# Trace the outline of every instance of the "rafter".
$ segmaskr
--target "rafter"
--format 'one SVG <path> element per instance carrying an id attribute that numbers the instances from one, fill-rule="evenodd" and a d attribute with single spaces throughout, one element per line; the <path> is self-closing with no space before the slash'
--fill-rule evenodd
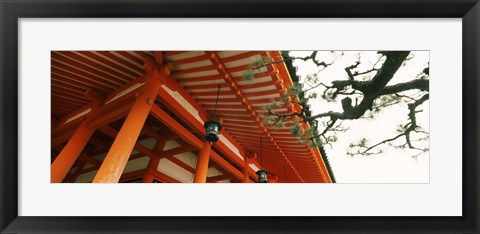
<path id="1" fill-rule="evenodd" d="M 233 90 L 235 90 L 237 96 L 243 103 L 249 111 L 250 115 L 256 117 L 256 125 L 265 132 L 268 137 L 267 139 L 274 145 L 278 147 L 278 152 L 287 162 L 293 169 L 295 173 L 302 182 L 305 182 L 301 176 L 289 159 L 276 142 L 269 132 L 267 128 L 261 121 L 257 113 L 253 110 L 252 106 L 246 98 L 242 90 L 238 86 L 232 79 L 230 72 L 226 68 L 223 62 L 221 62 L 217 53 L 213 52 L 207 52 L 210 56 L 210 60 L 215 64 L 217 64 L 218 69 L 217 69 L 219 73 L 224 74 L 224 78 L 227 84 L 229 84 Z M 275 90 L 275 93 L 278 94 L 278 91 Z M 252 96 L 252 94 L 249 95 Z M 245 68 L 248 69 L 250 68 Z"/>

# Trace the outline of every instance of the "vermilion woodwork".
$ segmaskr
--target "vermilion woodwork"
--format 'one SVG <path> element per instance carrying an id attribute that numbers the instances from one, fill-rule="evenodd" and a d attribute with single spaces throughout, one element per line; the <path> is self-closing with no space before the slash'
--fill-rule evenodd
<path id="1" fill-rule="evenodd" d="M 140 94 L 133 105 L 125 121 L 115 139 L 110 150 L 107 154 L 102 165 L 94 178 L 93 183 L 116 183 L 120 178 L 124 168 L 133 149 L 146 119 L 149 114 L 156 96 L 161 85 L 159 80 L 154 79 L 155 72 L 151 72 Z"/>
<path id="2" fill-rule="evenodd" d="M 206 181 L 208 168 L 208 164 L 210 156 L 211 147 L 212 143 L 207 141 L 206 140 L 203 144 L 203 148 L 199 152 L 196 166 L 194 179 L 193 182 L 196 183 L 205 183 Z"/>

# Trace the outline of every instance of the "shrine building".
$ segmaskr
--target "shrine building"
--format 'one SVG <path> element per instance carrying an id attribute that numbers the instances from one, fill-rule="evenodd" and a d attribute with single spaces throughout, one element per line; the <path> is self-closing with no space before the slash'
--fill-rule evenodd
<path id="1" fill-rule="evenodd" d="M 285 97 L 288 89 L 298 79 L 291 61 L 283 61 L 281 51 L 51 51 L 51 183 L 258 183 L 335 183 L 334 177 L 326 156 L 321 146 L 310 146 L 291 133 L 289 125 L 281 127 L 268 125 L 264 120 L 268 114 L 266 106 Z M 300 105 L 291 103 L 276 107 L 275 113 L 284 114 L 302 110 Z M 252 61 L 266 60 L 271 62 L 252 70 Z M 301 129 L 306 130 L 311 128 L 312 123 L 302 122 Z"/>

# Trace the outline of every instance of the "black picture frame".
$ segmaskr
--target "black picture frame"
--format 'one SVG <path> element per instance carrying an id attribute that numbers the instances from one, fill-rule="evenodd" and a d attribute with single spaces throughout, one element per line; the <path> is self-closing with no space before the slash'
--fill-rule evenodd
<path id="1" fill-rule="evenodd" d="M 1 170 L 0 179 L 0 233 L 70 233 L 146 233 L 248 233 L 365 232 L 424 232 L 479 233 L 479 162 L 478 158 L 479 140 L 478 134 L 479 104 L 479 54 L 480 5 L 478 0 L 419 0 L 413 1 L 391 0 L 368 0 L 364 1 L 340 0 L 299 0 L 295 1 L 275 0 L 242 1 L 230 0 L 201 0 L 197 1 L 185 0 L 102 1 L 82 0 L 71 1 L 43 0 L 38 1 L 26 0 L 0 0 L 1 31 L 0 128 L 0 166 Z M 56 18 L 59 17 L 119 18 L 128 17 L 273 17 L 320 17 L 351 18 L 355 17 L 392 18 L 462 18 L 463 62 L 462 92 L 463 122 L 463 175 L 462 186 L 463 192 L 463 217 L 257 217 L 253 216 L 249 217 L 30 217 L 18 216 L 18 161 L 18 85 L 17 80 L 18 62 L 18 28 L 17 19 L 22 18 Z"/>

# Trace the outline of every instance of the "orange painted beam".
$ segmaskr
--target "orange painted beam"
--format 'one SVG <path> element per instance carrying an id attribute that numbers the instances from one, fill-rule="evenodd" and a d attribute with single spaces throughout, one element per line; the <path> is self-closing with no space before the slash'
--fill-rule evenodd
<path id="1" fill-rule="evenodd" d="M 85 71 L 87 71 L 98 76 L 107 78 L 117 82 L 125 82 L 129 79 L 126 76 L 106 66 L 99 64 L 79 55 L 74 52 L 70 51 L 64 51 L 60 52 L 52 52 L 52 59 L 56 59 L 78 67 Z M 100 68 L 98 70 L 93 68 Z"/>
<path id="2" fill-rule="evenodd" d="M 153 174 L 149 173 L 150 170 L 157 171 L 158 169 L 157 170 L 160 160 L 160 158 L 158 157 L 150 157 L 149 162 L 147 166 L 147 171 L 144 175 L 142 179 L 142 183 L 153 183 L 155 178 Z M 155 145 L 155 149 L 154 147 L 155 152 L 153 153 L 157 154 L 163 150 L 165 146 L 166 140 L 164 139 L 158 139 Z M 166 132 L 166 131 L 164 128 L 161 133 Z"/>
<path id="3" fill-rule="evenodd" d="M 191 96 L 196 98 L 197 99 L 203 99 L 207 98 L 212 99 L 216 99 L 216 92 L 207 92 L 203 93 L 192 93 Z M 236 93 L 232 91 L 220 91 L 219 96 L 219 98 L 233 98 L 229 96 L 234 96 Z M 225 97 L 228 96 L 230 97 Z"/>
<path id="4" fill-rule="evenodd" d="M 147 169 L 156 170 L 157 170 L 160 159 L 157 157 L 151 157 L 147 166 Z M 141 182 L 144 183 L 153 183 L 155 178 L 153 175 L 154 174 L 149 173 L 149 170 L 147 170 L 144 174 Z"/>
<path id="5" fill-rule="evenodd" d="M 87 101 L 83 95 L 83 92 L 79 92 L 73 91 L 62 86 L 60 86 L 52 84 L 51 87 L 52 87 L 52 91 L 51 92 L 52 96 L 57 96 L 53 94 L 58 94 L 58 96 L 60 96 L 64 95 L 70 97 L 76 98 L 78 102 L 82 102 L 87 103 Z"/>
<path id="6" fill-rule="evenodd" d="M 116 53 L 117 53 L 131 61 L 139 65 L 145 64 L 144 63 L 144 59 L 142 62 L 142 59 L 135 56 L 130 53 L 136 53 L 133 51 L 116 51 Z"/>
<path id="7" fill-rule="evenodd" d="M 148 173 L 144 173 L 142 179 L 142 183 L 153 183 L 154 179 L 155 181 L 155 176 L 151 175 L 153 174 Z"/>
<path id="8" fill-rule="evenodd" d="M 224 180 L 232 179 L 234 177 L 231 175 L 226 174 L 228 175 L 223 175 L 208 177 L 207 179 L 207 183 L 213 183 Z"/>
<path id="9" fill-rule="evenodd" d="M 191 173 L 195 173 L 195 169 L 189 165 L 187 164 L 175 157 L 169 157 L 168 160 L 182 168 L 187 171 Z"/>
<path id="10" fill-rule="evenodd" d="M 146 174 L 145 172 L 142 178 L 141 183 L 153 183 L 155 178 L 154 175 L 151 174 L 147 172 Z"/>
<path id="11" fill-rule="evenodd" d="M 144 175 L 147 170 L 148 169 L 141 169 L 139 170 L 130 172 L 122 174 L 119 180 L 119 182 L 124 182 L 139 179 Z"/>
<path id="12" fill-rule="evenodd" d="M 243 173 L 239 171 L 232 165 L 223 158 L 218 154 L 214 151 L 211 151 L 210 154 L 210 158 L 224 169 L 229 173 L 239 180 L 243 180 Z"/>
<path id="13" fill-rule="evenodd" d="M 251 89 L 256 88 L 266 87 L 275 86 L 277 85 L 278 81 L 266 81 L 268 82 L 264 82 L 252 84 L 239 85 L 239 87 L 243 90 Z"/>
<path id="14" fill-rule="evenodd" d="M 185 145 L 174 148 L 159 153 L 158 156 L 161 158 L 171 158 L 172 156 L 188 152 L 195 150 L 195 147 L 194 147 L 190 145 Z"/>
<path id="15" fill-rule="evenodd" d="M 167 175 L 156 170 L 154 170 L 148 169 L 149 173 L 153 175 L 156 180 L 166 183 L 181 183 L 181 182 Z"/>
<path id="16" fill-rule="evenodd" d="M 183 59 L 179 59 L 174 61 L 172 61 L 173 65 L 179 65 L 184 64 L 198 62 L 207 59 L 206 55 L 205 54 L 203 55 L 197 56 Z"/>
<path id="17" fill-rule="evenodd" d="M 109 124 L 126 116 L 129 112 L 133 104 L 133 103 L 119 107 L 118 109 L 117 109 L 111 112 L 101 116 L 90 123 L 90 127 L 95 129 L 107 124 Z"/>
<path id="18" fill-rule="evenodd" d="M 276 74 L 278 74 L 274 71 L 270 71 L 270 70 L 267 72 L 261 72 L 253 75 L 253 78 L 256 79 L 262 78 L 275 75 Z M 245 77 L 243 76 L 236 76 L 231 78 L 236 82 L 245 81 Z"/>
<path id="19" fill-rule="evenodd" d="M 276 86 L 284 90 L 287 86 L 291 86 L 293 84 L 289 73 L 284 63 L 275 63 L 270 65 L 273 70 L 277 72 L 277 75 L 273 76 L 272 78 L 283 81 Z M 332 181 L 326 168 L 325 162 L 322 159 L 318 148 L 311 148 L 311 156 L 314 158 L 318 171 L 322 174 L 324 182 L 332 183 Z M 282 57 L 279 51 L 274 51 L 272 52 L 268 52 L 268 55 L 275 61 L 281 61 Z M 301 111 L 301 106 L 297 105 L 291 105 L 287 107 L 291 112 L 296 111 L 298 112 Z M 305 123 L 301 126 L 305 129 L 311 128 L 308 123 Z"/>
<path id="20" fill-rule="evenodd" d="M 88 125 L 92 119 L 96 117 L 96 113 L 98 106 L 100 106 L 103 101 L 100 96 L 93 91 L 89 89 L 84 95 L 92 100 L 91 105 L 91 111 L 87 115 L 85 119 L 78 128 L 65 146 L 59 154 L 55 159 L 51 166 L 51 183 L 59 183 L 63 181 L 75 162 L 78 158 L 93 134 L 95 130 L 88 127 Z M 79 171 L 82 168 L 78 168 Z"/>
<path id="21" fill-rule="evenodd" d="M 71 122 L 73 122 L 77 121 L 83 117 L 87 116 L 85 115 L 74 120 L 70 120 L 67 124 L 67 120 L 76 116 L 85 111 L 85 113 L 88 109 L 92 109 L 94 107 L 92 103 L 90 103 L 68 114 L 60 119 L 58 123 L 58 127 L 52 129 L 52 134 L 53 134 L 59 131 L 62 131 L 62 128 L 68 127 Z"/>
<path id="22" fill-rule="evenodd" d="M 52 87 L 55 87 L 55 89 L 60 88 L 59 90 L 66 91 L 68 90 L 69 91 L 72 93 L 79 93 L 81 94 L 85 92 L 85 89 L 68 83 L 63 81 L 63 82 L 52 78 L 51 83 Z"/>
<path id="23" fill-rule="evenodd" d="M 90 119 L 87 118 L 77 129 L 73 135 L 57 157 L 54 161 L 51 166 L 51 183 L 61 183 L 75 162 L 93 134 L 95 130 L 88 128 L 88 126 Z"/>
<path id="24" fill-rule="evenodd" d="M 249 57 L 260 55 L 260 56 L 265 55 L 265 52 L 263 51 L 246 51 L 246 52 L 239 54 L 227 57 L 221 59 L 223 63 L 233 62 L 234 61 L 242 59 L 251 58 Z"/>
<path id="25" fill-rule="evenodd" d="M 193 182 L 196 183 L 205 183 L 206 181 L 208 169 L 208 164 L 210 156 L 211 147 L 212 143 L 207 141 L 206 140 L 203 144 L 203 148 L 199 151 Z"/>
<path id="26" fill-rule="evenodd" d="M 168 57 L 184 53 L 186 53 L 189 51 L 165 51 L 164 54 L 164 56 Z"/>
<path id="27" fill-rule="evenodd" d="M 246 117 L 250 116 L 250 114 L 249 112 L 245 110 L 239 111 L 231 111 L 218 109 L 216 113 L 217 115 L 234 116 Z M 213 114 L 213 108 L 212 110 L 208 110 L 209 113 Z M 226 116 L 225 118 L 227 118 Z"/>
<path id="28" fill-rule="evenodd" d="M 163 57 L 164 53 L 161 51 L 154 51 L 155 62 L 159 65 L 163 65 L 164 61 L 164 55 Z"/>
<path id="29" fill-rule="evenodd" d="M 206 66 L 198 67 L 185 69 L 178 71 L 174 72 L 175 75 L 179 75 L 191 73 L 198 72 L 206 71 L 215 70 L 216 67 L 213 65 L 208 65 Z"/>
<path id="30" fill-rule="evenodd" d="M 166 133 L 161 134 L 157 132 L 147 125 L 146 124 L 142 130 L 142 132 L 143 132 L 149 136 L 157 141 L 157 142 L 162 140 L 163 136 L 162 135 Z"/>
<path id="31" fill-rule="evenodd" d="M 232 175 L 218 164 L 213 160 L 210 160 L 209 164 L 210 168 L 213 168 L 217 170 L 223 174 L 224 175 L 231 175 L 232 179 L 234 176 Z"/>
<path id="32" fill-rule="evenodd" d="M 86 77 L 90 80 L 95 81 L 96 83 L 111 87 L 112 88 L 118 85 L 120 85 L 119 81 L 118 81 L 107 75 L 96 74 L 99 72 L 92 71 L 92 69 L 80 64 L 74 62 L 60 56 L 55 56 L 55 54 L 52 54 L 51 66 L 58 68 L 59 67 L 68 72 L 68 73 L 77 74 L 81 76 Z"/>
<path id="33" fill-rule="evenodd" d="M 254 93 L 244 94 L 240 87 L 238 85 L 233 79 L 230 73 L 238 71 L 242 69 L 249 69 L 249 66 L 240 66 L 228 69 L 227 71 L 226 65 L 221 62 L 217 53 L 213 52 L 206 52 L 209 54 L 211 62 L 217 65 L 218 69 L 217 70 L 220 74 L 224 74 L 225 83 L 229 84 L 236 94 L 236 95 L 243 103 L 249 110 L 251 116 L 255 117 L 258 126 L 267 134 L 267 138 L 273 145 L 277 146 L 279 153 L 284 159 L 291 166 L 294 171 L 296 175 L 300 180 L 300 181 L 304 182 L 302 177 L 284 152 L 280 149 L 278 144 L 272 136 L 266 126 L 263 124 L 255 110 L 253 110 L 252 106 L 246 97 L 252 97 L 268 95 L 273 94 L 278 94 L 278 90 L 268 91 L 263 92 L 259 93 Z"/>
<path id="34" fill-rule="evenodd" d="M 137 142 L 134 146 L 134 149 L 140 152 L 144 155 L 146 155 L 150 157 L 155 157 L 155 153 L 154 152 L 143 145 Z M 106 125 L 99 128 L 98 129 L 98 130 L 106 135 L 111 137 L 114 139 L 115 139 L 118 133 L 118 131 L 111 127 L 107 125 Z"/>
<path id="35" fill-rule="evenodd" d="M 115 106 L 116 101 L 117 102 L 121 102 L 121 100 L 129 96 L 134 95 L 139 91 L 144 84 L 146 80 L 146 77 L 147 76 L 143 75 L 125 85 L 120 88 L 116 89 L 112 91 L 106 96 L 105 101 L 108 102 L 103 108 L 107 108 L 109 106 Z"/>
<path id="36" fill-rule="evenodd" d="M 153 106 L 151 112 L 154 117 L 162 123 L 171 129 L 171 131 L 177 134 L 189 144 L 193 146 L 198 149 L 202 149 L 202 142 L 191 133 L 187 130 L 179 123 L 168 114 L 157 106 Z"/>
<path id="37" fill-rule="evenodd" d="M 279 176 L 277 175 L 268 175 L 268 179 L 269 183 L 278 183 L 279 181 Z"/>
<path id="38" fill-rule="evenodd" d="M 119 180 L 130 155 L 136 143 L 138 137 L 149 113 L 161 84 L 158 80 L 153 79 L 153 77 L 147 78 L 147 81 L 132 107 L 126 119 L 116 137 L 102 165 L 94 178 L 93 183 L 117 183 Z M 152 77 L 154 73 L 150 73 Z"/>
<path id="39" fill-rule="evenodd" d="M 69 131 L 71 132 L 67 132 L 61 135 L 57 135 L 57 136 L 51 139 L 51 146 L 52 148 L 58 146 L 63 143 L 68 141 L 72 136 L 75 132 L 73 131 Z M 77 128 L 78 130 L 78 127 Z"/>
<path id="40" fill-rule="evenodd" d="M 171 131 L 176 133 L 189 144 L 200 150 L 203 146 L 202 140 L 199 139 L 175 120 L 167 113 L 156 106 L 153 106 L 151 114 L 157 119 L 171 129 Z M 213 160 L 230 173 L 239 179 L 243 179 L 243 174 L 239 171 L 233 166 L 214 151 L 211 151 L 211 159 Z M 215 143 L 218 144 L 219 142 Z"/>
<path id="41" fill-rule="evenodd" d="M 131 92 L 109 103 L 97 108 L 97 117 L 92 118 L 88 128 L 95 129 L 98 127 L 109 123 L 125 116 L 135 100 L 134 94 L 137 92 Z M 52 147 L 67 141 L 74 132 L 76 126 L 85 119 L 87 114 L 70 121 L 66 123 L 67 120 L 93 107 L 93 104 L 88 104 L 63 117 L 58 123 L 52 131 Z M 144 82 L 145 78 L 141 77 L 136 80 L 112 92 L 109 96 L 112 97 L 116 94 L 140 82 L 140 81 Z M 101 96 L 90 91 L 84 94 L 92 98 L 101 99 Z"/>
<path id="42" fill-rule="evenodd" d="M 243 168 L 243 181 L 241 182 L 245 183 L 248 183 L 249 181 L 249 169 L 250 167 L 249 162 L 249 158 L 247 157 L 245 157 L 245 161 L 244 159 L 245 164 Z"/>
<path id="43" fill-rule="evenodd" d="M 214 81 L 218 81 L 219 84 L 224 83 L 223 81 L 223 77 L 220 75 L 213 75 L 209 76 L 203 76 L 188 78 L 181 79 L 180 77 L 179 81 L 181 82 L 186 86 L 192 85 L 188 83 L 197 82 Z"/>
<path id="44" fill-rule="evenodd" d="M 232 73 L 244 71 L 250 69 L 250 65 L 242 65 L 238 66 L 229 68 L 229 71 Z"/>
<path id="45" fill-rule="evenodd" d="M 64 87 L 68 87 L 74 89 L 79 87 L 84 93 L 85 89 L 84 88 L 80 88 L 81 87 L 88 86 L 93 83 L 90 82 L 92 81 L 87 80 L 81 81 L 83 80 L 78 80 L 75 78 L 80 78 L 73 74 L 65 72 L 57 68 L 52 67 L 51 71 L 52 84 L 60 84 Z M 103 92 L 107 92 L 111 90 L 111 88 L 104 86 L 92 86 L 97 88 L 95 90 Z M 67 85 L 64 85 L 68 83 L 71 86 Z M 69 80 L 66 83 L 65 80 Z"/>
<path id="46" fill-rule="evenodd" d="M 143 74 L 143 70 L 138 66 L 144 65 L 142 63 L 136 64 L 130 62 L 125 60 L 126 59 L 122 59 L 122 56 L 116 53 L 108 51 L 94 51 L 98 54 L 104 57 L 110 58 L 110 59 L 115 61 L 118 63 L 123 65 L 123 67 L 126 67 L 130 69 L 128 70 L 132 70 L 141 74 Z"/>
<path id="47" fill-rule="evenodd" d="M 189 90 L 190 92 L 194 92 L 199 89 L 211 89 L 216 91 L 214 91 L 216 94 L 219 85 L 220 87 L 220 91 L 226 91 L 230 90 L 227 88 L 229 87 L 228 85 L 224 83 L 219 83 L 221 84 L 200 84 L 189 86 Z"/>
<path id="48" fill-rule="evenodd" d="M 101 65 L 99 66 L 106 67 L 110 67 L 114 69 L 115 70 L 119 71 L 124 74 L 131 79 L 133 79 L 141 75 L 134 72 L 107 59 L 99 54 L 98 51 L 76 51 L 76 53 L 81 54 L 85 56 L 93 59 L 100 62 L 102 64 L 107 65 L 105 66 Z"/>
<path id="49" fill-rule="evenodd" d="M 84 73 L 80 74 L 76 74 L 76 71 L 71 69 L 65 69 L 69 67 L 67 67 L 57 62 L 53 61 L 52 62 L 52 68 L 51 66 L 52 78 L 59 80 L 65 78 L 81 84 L 85 84 L 91 87 L 96 87 L 100 89 L 108 92 L 114 89 L 114 86 L 103 83 L 93 79 L 90 79 L 88 74 Z M 84 78 L 87 77 L 89 78 Z"/>

